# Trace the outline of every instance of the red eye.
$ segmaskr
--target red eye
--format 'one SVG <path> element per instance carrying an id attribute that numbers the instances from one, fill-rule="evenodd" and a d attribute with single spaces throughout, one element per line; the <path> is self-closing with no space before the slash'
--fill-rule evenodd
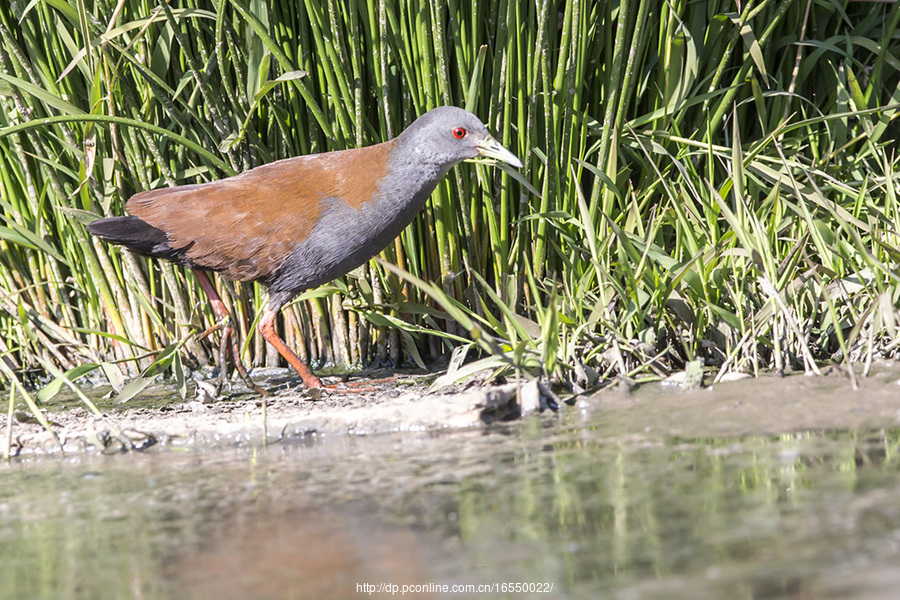
<path id="1" fill-rule="evenodd" d="M 467 130 L 461 127 L 457 127 L 453 129 L 452 133 L 453 137 L 457 139 L 461 139 L 467 135 Z"/>

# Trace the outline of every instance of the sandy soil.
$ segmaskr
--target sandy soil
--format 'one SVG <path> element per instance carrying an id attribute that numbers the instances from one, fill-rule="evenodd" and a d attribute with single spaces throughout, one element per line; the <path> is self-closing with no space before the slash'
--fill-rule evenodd
<path id="1" fill-rule="evenodd" d="M 60 453 L 60 445 L 68 452 L 122 452 L 166 445 L 200 447 L 251 445 L 313 435 L 364 435 L 403 431 L 429 431 L 490 426 L 494 422 L 517 420 L 553 405 L 556 400 L 546 386 L 533 382 L 510 383 L 500 386 L 470 385 L 429 393 L 426 385 L 402 378 L 396 382 L 376 385 L 377 391 L 358 393 L 327 392 L 314 401 L 307 392 L 290 392 L 268 398 L 265 408 L 260 397 L 180 402 L 160 408 L 128 408 L 112 410 L 99 419 L 83 408 L 47 413 L 59 442 L 37 423 L 22 419 L 13 424 L 11 454 Z M 634 386 L 615 381 L 598 392 L 559 403 L 557 413 L 560 419 L 598 423 L 613 436 L 689 437 L 774 434 L 801 430 L 900 426 L 900 365 L 884 363 L 854 391 L 848 377 L 833 368 L 820 377 L 797 375 L 781 378 L 763 376 L 687 390 L 677 385 L 657 383 Z M 5 450 L 9 430 L 0 427 L 0 448 Z"/>
<path id="2" fill-rule="evenodd" d="M 657 384 L 640 387 L 630 393 L 619 392 L 601 393 L 592 399 L 598 403 L 590 408 L 600 413 L 607 426 L 625 433 L 638 433 L 672 437 L 727 437 L 747 435 L 771 435 L 809 430 L 852 429 L 867 427 L 900 427 L 900 366 L 893 363 L 883 363 L 867 378 L 858 378 L 859 388 L 855 390 L 846 374 L 835 368 L 825 369 L 822 376 L 793 375 L 781 378 L 770 375 L 716 384 L 693 390 L 661 387 Z"/>
<path id="3" fill-rule="evenodd" d="M 11 454 L 45 454 L 88 451 L 117 452 L 144 449 L 159 445 L 208 446 L 259 444 L 265 439 L 269 441 L 316 435 L 363 435 L 407 431 L 424 431 L 486 426 L 490 422 L 516 419 L 536 409 L 541 401 L 539 388 L 536 381 L 484 387 L 478 384 L 449 387 L 431 394 L 419 378 L 400 377 L 396 381 L 360 386 L 374 391 L 328 391 L 312 394 L 308 391 L 281 391 L 268 397 L 265 404 L 260 396 L 245 393 L 211 400 L 198 386 L 187 403 L 176 400 L 159 408 L 131 407 L 127 404 L 105 412 L 102 419 L 81 406 L 67 410 L 47 409 L 46 416 L 54 426 L 54 433 L 48 432 L 32 417 L 20 411 L 12 428 Z M 9 434 L 5 421 L 0 430 L 0 448 L 5 449 Z M 147 389 L 147 394 L 160 395 L 160 389 Z M 166 389 L 163 393 L 174 397 L 175 391 Z M 247 390 L 241 384 L 238 392 Z"/>

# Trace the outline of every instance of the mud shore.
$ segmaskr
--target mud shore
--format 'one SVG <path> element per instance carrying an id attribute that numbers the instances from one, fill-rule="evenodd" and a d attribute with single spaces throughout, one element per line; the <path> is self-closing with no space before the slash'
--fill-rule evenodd
<path id="1" fill-rule="evenodd" d="M 408 378 L 373 386 L 374 392 L 325 392 L 316 400 L 307 392 L 287 392 L 268 397 L 264 408 L 262 398 L 248 395 L 205 401 L 191 399 L 153 408 L 116 407 L 97 417 L 83 407 L 57 411 L 49 406 L 47 414 L 58 440 L 32 419 L 13 422 L 12 455 L 54 454 L 76 452 L 121 452 L 163 447 L 203 447 L 253 445 L 321 435 L 370 435 L 397 432 L 426 432 L 481 427 L 533 417 L 548 420 L 588 421 L 615 436 L 644 436 L 653 438 L 760 435 L 772 435 L 803 430 L 900 426 L 900 367 L 886 362 L 870 377 L 859 379 L 859 389 L 854 390 L 848 377 L 837 369 L 829 369 L 821 376 L 794 375 L 780 378 L 769 375 L 716 384 L 690 390 L 657 382 L 634 387 L 618 382 L 594 393 L 571 399 L 551 397 L 546 387 L 527 381 L 496 386 L 468 385 L 429 393 L 429 386 Z M 5 424 L 0 429 L 0 446 L 5 451 L 8 434 Z"/>

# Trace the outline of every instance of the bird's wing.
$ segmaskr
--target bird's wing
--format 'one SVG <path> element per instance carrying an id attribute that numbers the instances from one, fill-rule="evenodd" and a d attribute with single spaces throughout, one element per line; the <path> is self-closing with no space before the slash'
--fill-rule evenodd
<path id="1" fill-rule="evenodd" d="M 166 233 L 169 245 L 175 250 L 181 250 L 189 265 L 220 272 L 230 279 L 246 281 L 266 278 L 280 266 L 298 244 L 310 235 L 323 210 L 327 210 L 326 199 L 340 198 L 355 208 L 374 195 L 384 171 L 389 150 L 387 143 L 360 149 L 286 159 L 258 167 L 239 175 L 214 182 L 147 191 L 133 196 L 127 203 L 127 211 Z"/>

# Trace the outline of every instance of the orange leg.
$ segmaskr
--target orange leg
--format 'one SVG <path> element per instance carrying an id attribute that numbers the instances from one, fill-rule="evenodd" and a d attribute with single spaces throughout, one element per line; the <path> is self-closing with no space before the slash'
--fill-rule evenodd
<path id="1" fill-rule="evenodd" d="M 285 359 L 299 374 L 305 385 L 310 388 L 322 388 L 323 386 L 319 378 L 311 372 L 307 366 L 285 343 L 278 334 L 275 328 L 275 322 L 278 312 L 270 308 L 264 312 L 257 328 L 261 334 Z"/>
<path id="2" fill-rule="evenodd" d="M 224 303 L 219 296 L 216 290 L 205 271 L 194 269 L 193 272 L 201 287 L 206 294 L 212 307 L 214 314 L 219 321 L 229 319 L 229 315 Z"/>
<path id="3" fill-rule="evenodd" d="M 370 384 L 389 381 L 396 381 L 396 377 L 374 382 L 369 381 L 348 383 L 344 382 L 336 384 L 324 384 L 307 366 L 284 342 L 277 333 L 275 326 L 278 311 L 270 308 L 265 311 L 259 323 L 259 331 L 267 341 L 275 347 L 278 351 L 299 374 L 305 385 L 310 388 L 316 388 L 342 392 L 373 392 L 378 390 Z"/>
<path id="4" fill-rule="evenodd" d="M 240 359 L 240 353 L 238 341 L 231 323 L 231 319 L 227 309 L 205 271 L 194 269 L 193 272 L 201 287 L 208 297 L 216 318 L 222 325 L 222 339 L 220 347 L 219 359 L 221 372 L 224 376 L 227 370 L 224 358 L 230 340 L 230 346 L 233 362 L 240 376 L 247 386 L 265 397 L 268 393 L 252 382 Z M 220 387 L 224 379 L 220 379 Z"/>

